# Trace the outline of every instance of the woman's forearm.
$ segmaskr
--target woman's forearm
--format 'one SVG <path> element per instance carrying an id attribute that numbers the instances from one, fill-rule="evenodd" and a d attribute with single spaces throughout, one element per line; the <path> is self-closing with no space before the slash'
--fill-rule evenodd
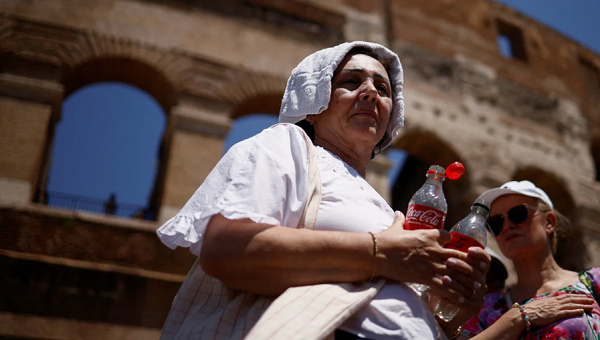
<path id="1" fill-rule="evenodd" d="M 207 274 L 217 277 L 228 287 L 266 295 L 277 294 L 292 286 L 330 282 L 351 282 L 366 280 L 373 270 L 374 262 L 372 237 L 367 233 L 357 233 L 296 229 L 257 223 L 250 220 L 230 220 L 216 214 L 211 220 L 203 237 L 203 243 L 200 259 L 201 266 Z"/>
<path id="2" fill-rule="evenodd" d="M 216 214 L 210 221 L 203 238 L 203 244 L 200 256 L 200 264 L 206 273 L 219 279 L 228 287 L 267 295 L 278 294 L 293 286 L 333 282 L 353 282 L 364 281 L 373 275 L 400 282 L 413 282 L 426 284 L 439 294 L 458 303 L 467 294 L 471 294 L 475 280 L 483 281 L 485 274 L 468 263 L 469 255 L 460 251 L 444 248 L 440 246 L 451 238 L 447 232 L 438 230 L 422 230 L 406 231 L 402 229 L 404 217 L 401 213 L 395 217 L 391 227 L 374 235 L 378 242 L 378 256 L 374 256 L 374 238 L 368 233 L 306 230 L 256 223 L 248 219 L 240 220 L 230 220 Z M 485 268 L 489 262 L 489 256 L 485 254 L 486 258 L 475 261 Z M 450 257 L 455 259 L 454 264 L 445 265 Z M 450 275 L 446 281 L 441 278 Z"/>
<path id="3" fill-rule="evenodd" d="M 525 320 L 518 309 L 512 308 L 500 317 L 496 322 L 479 334 L 470 339 L 483 340 L 489 339 L 500 340 L 507 340 L 518 339 L 522 332 L 525 330 L 526 326 Z"/>

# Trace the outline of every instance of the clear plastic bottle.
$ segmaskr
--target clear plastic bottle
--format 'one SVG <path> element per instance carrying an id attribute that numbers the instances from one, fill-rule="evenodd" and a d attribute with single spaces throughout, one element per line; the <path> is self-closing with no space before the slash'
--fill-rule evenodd
<path id="1" fill-rule="evenodd" d="M 477 246 L 485 248 L 487 242 L 486 225 L 490 207 L 489 203 L 482 199 L 477 199 L 471 207 L 471 212 L 450 229 L 450 233 L 452 238 L 450 242 L 445 245 L 445 247 L 460 250 L 466 253 L 470 247 Z M 446 322 L 451 320 L 459 310 L 459 306 L 442 299 L 434 309 L 434 313 Z"/>
<path id="2" fill-rule="evenodd" d="M 447 204 L 442 185 L 445 178 L 445 169 L 438 165 L 431 165 L 426 175 L 427 178 L 424 184 L 415 193 L 409 202 L 407 212 L 405 219 L 404 229 L 410 230 L 421 229 L 441 229 L 443 228 L 447 212 Z"/>
<path id="3" fill-rule="evenodd" d="M 409 202 L 407 212 L 405 219 L 404 229 L 408 230 L 425 229 L 441 229 L 443 228 L 447 212 L 447 202 L 443 190 L 442 184 L 445 178 L 445 169 L 438 165 L 431 165 L 426 175 L 427 178 L 424 184 L 415 193 Z M 427 285 L 415 283 L 411 283 L 410 286 L 418 295 L 422 295 L 423 292 L 428 289 Z"/>

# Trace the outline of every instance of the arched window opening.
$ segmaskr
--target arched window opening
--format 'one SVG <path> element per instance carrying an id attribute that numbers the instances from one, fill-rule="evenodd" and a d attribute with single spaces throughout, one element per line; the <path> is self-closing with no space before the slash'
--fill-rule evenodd
<path id="1" fill-rule="evenodd" d="M 56 124 L 45 200 L 48 205 L 63 208 L 109 214 L 117 216 L 153 220 L 157 217 L 155 208 L 150 204 L 159 165 L 159 149 L 165 127 L 165 115 L 160 105 L 147 93 L 131 85 L 117 82 L 102 82 L 89 85 L 74 92 L 64 101 L 61 121 Z"/>
<path id="2" fill-rule="evenodd" d="M 499 50 L 502 56 L 509 59 L 519 60 L 527 63 L 527 54 L 522 30 L 520 28 L 502 20 L 497 19 L 497 41 Z"/>
<path id="3" fill-rule="evenodd" d="M 586 88 L 589 93 L 592 97 L 598 97 L 600 94 L 600 71 L 598 67 L 594 63 L 587 59 L 579 56 L 579 64 L 581 68 L 582 73 Z"/>
<path id="4" fill-rule="evenodd" d="M 278 122 L 278 117 L 272 114 L 256 113 L 258 114 L 248 114 L 234 120 L 230 131 L 225 140 L 223 153 L 226 153 L 230 147 L 239 142 L 255 135 L 259 133 L 266 128 Z"/>

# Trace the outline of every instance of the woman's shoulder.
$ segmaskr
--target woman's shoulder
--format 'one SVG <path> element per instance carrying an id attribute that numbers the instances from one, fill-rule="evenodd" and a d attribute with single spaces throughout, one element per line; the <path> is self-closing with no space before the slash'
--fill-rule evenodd
<path id="1" fill-rule="evenodd" d="M 600 284 L 600 267 L 592 267 L 587 269 L 586 269 L 578 273 L 579 278 L 587 277 L 586 276 Z"/>
<path id="2" fill-rule="evenodd" d="M 584 271 L 592 275 L 597 277 L 600 276 L 600 267 L 592 267 Z"/>
<path id="3" fill-rule="evenodd" d="M 285 138 L 303 138 L 304 131 L 298 126 L 294 124 L 288 123 L 277 123 L 265 129 L 256 136 L 259 138 L 272 138 L 276 137 Z"/>
<path id="4" fill-rule="evenodd" d="M 593 267 L 579 273 L 579 279 L 587 288 L 589 290 L 595 295 L 597 299 L 600 298 L 600 267 Z"/>
<path id="5" fill-rule="evenodd" d="M 257 134 L 251 137 L 241 141 L 233 145 L 230 150 L 237 151 L 237 152 L 241 151 L 245 153 L 250 149 L 254 149 L 257 147 L 263 147 L 268 150 L 285 149 L 289 149 L 289 145 L 305 144 L 303 133 L 305 134 L 303 130 L 294 124 L 286 123 L 278 123 L 266 128 Z"/>
<path id="6" fill-rule="evenodd" d="M 578 273 L 581 280 L 583 280 L 587 277 L 590 280 L 596 285 L 600 285 L 600 267 L 592 267 Z"/>
<path id="7" fill-rule="evenodd" d="M 239 169 L 243 172 L 249 172 L 264 171 L 273 175 L 278 174 L 305 173 L 308 169 L 308 150 L 307 145 L 311 142 L 301 128 L 293 124 L 287 123 L 279 123 L 266 128 L 259 133 L 235 144 L 229 149 L 220 162 L 227 168 L 233 167 Z"/>
<path id="8" fill-rule="evenodd" d="M 234 144 L 228 151 L 228 153 L 237 155 L 242 154 L 248 156 L 257 152 L 263 153 L 263 152 L 275 154 L 292 151 L 297 152 L 295 149 L 300 146 L 306 149 L 305 133 L 301 128 L 293 124 L 287 123 L 278 123 L 266 128 L 257 134 L 251 137 Z"/>

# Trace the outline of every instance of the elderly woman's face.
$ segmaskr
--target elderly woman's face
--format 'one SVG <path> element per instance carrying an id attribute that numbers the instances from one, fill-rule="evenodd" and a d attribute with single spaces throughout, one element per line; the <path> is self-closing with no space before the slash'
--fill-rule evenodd
<path id="1" fill-rule="evenodd" d="M 325 133 L 335 138 L 340 142 L 350 143 L 354 142 L 367 143 L 373 147 L 381 140 L 385 133 L 392 107 L 392 89 L 387 71 L 379 61 L 367 55 L 359 54 L 348 56 L 342 61 L 332 79 L 332 91 L 328 109 L 315 117 L 315 128 L 318 135 L 320 129 L 326 129 Z"/>
<path id="2" fill-rule="evenodd" d="M 546 220 L 546 214 L 541 212 L 537 208 L 538 203 L 536 199 L 522 195 L 516 194 L 509 194 L 497 198 L 493 203 L 490 210 L 490 218 L 498 218 L 499 215 L 503 221 L 503 226 L 499 234 L 496 239 L 500 248 L 504 255 L 511 259 L 515 259 L 524 256 L 535 256 L 549 247 L 548 237 L 549 233 L 548 224 Z"/>

